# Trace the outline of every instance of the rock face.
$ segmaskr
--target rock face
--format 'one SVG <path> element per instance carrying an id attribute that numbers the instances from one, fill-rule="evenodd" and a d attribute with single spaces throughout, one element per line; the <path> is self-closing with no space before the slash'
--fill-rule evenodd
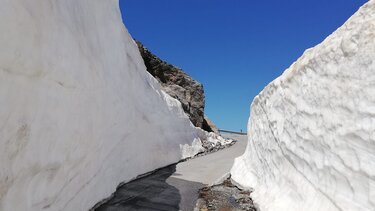
<path id="1" fill-rule="evenodd" d="M 340 28 L 320 44 L 309 50 L 278 78 L 268 85 L 254 100 L 251 107 L 251 115 L 248 126 L 249 143 L 245 154 L 237 159 L 231 172 L 233 180 L 241 186 L 254 189 L 253 196 L 254 202 L 258 204 L 261 210 L 288 210 L 292 211 L 307 210 L 375 210 L 375 20 L 375 0 L 367 3 Z"/>
<path id="2" fill-rule="evenodd" d="M 9 211 L 47 211 L 66 210 L 83 211 L 89 209 L 98 202 L 111 194 L 119 183 L 128 181 L 141 174 L 178 161 L 183 158 L 194 155 L 203 149 L 200 139 L 205 137 L 206 133 L 192 125 L 178 101 L 165 94 L 158 83 L 147 71 L 136 44 L 123 25 L 117 1 L 89 0 L 42 1 L 32 0 L 0 0 L 0 47 L 0 195 L 0 210 Z"/>
<path id="3" fill-rule="evenodd" d="M 153 54 L 145 47 L 141 43 L 137 41 L 138 47 L 144 60 L 147 70 L 152 75 L 160 82 L 162 86 L 164 91 L 174 98 L 180 101 L 185 112 L 189 117 L 192 123 L 197 127 L 199 127 L 209 132 L 214 132 L 210 125 L 205 121 L 204 112 L 205 101 L 203 85 L 198 82 L 185 73 L 180 69 L 162 60 Z"/>
<path id="4" fill-rule="evenodd" d="M 202 129 L 209 132 L 213 132 L 217 134 L 220 134 L 219 130 L 213 122 L 206 116 L 204 118 L 203 126 L 202 124 Z"/>

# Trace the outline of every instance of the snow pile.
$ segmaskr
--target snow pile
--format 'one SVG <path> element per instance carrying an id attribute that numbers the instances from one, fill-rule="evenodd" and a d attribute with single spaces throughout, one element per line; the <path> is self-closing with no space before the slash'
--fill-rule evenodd
<path id="1" fill-rule="evenodd" d="M 213 132 L 209 132 L 211 133 L 208 133 L 207 138 L 207 142 L 213 147 L 219 146 L 223 146 L 228 145 L 233 143 L 233 141 L 232 139 L 228 139 L 224 138 L 221 136 Z"/>
<path id="2" fill-rule="evenodd" d="M 160 84 L 147 72 L 137 47 L 123 25 L 117 1 L 88 0 L 40 1 L 30 0 L 0 0 L 0 47 L 0 174 L 0 210 L 22 211 L 27 210 L 87 210 L 100 200 L 109 196 L 119 183 L 130 180 L 138 175 L 172 163 L 200 152 L 202 148 L 201 139 L 205 139 L 206 134 L 194 127 L 183 111 L 179 102 L 160 90 Z"/>
<path id="3" fill-rule="evenodd" d="M 365 5 L 340 28 L 319 45 L 306 51 L 303 56 L 278 78 L 267 86 L 254 100 L 251 107 L 251 116 L 248 127 L 249 143 L 244 155 L 236 159 L 232 172 L 232 179 L 241 186 L 254 189 L 253 198 L 262 210 L 362 210 L 375 210 L 375 45 L 375 1 L 373 0 Z"/>
<path id="4" fill-rule="evenodd" d="M 182 154 L 184 159 L 185 158 L 193 158 L 199 156 L 201 156 L 221 150 L 231 146 L 236 143 L 235 142 L 234 140 L 225 138 L 213 132 L 208 132 L 201 129 L 197 127 L 197 131 L 198 129 L 201 132 L 199 136 L 200 138 L 195 139 L 191 145 L 184 145 L 183 148 L 184 150 Z M 193 156 L 193 155 L 197 155 L 198 156 Z"/>

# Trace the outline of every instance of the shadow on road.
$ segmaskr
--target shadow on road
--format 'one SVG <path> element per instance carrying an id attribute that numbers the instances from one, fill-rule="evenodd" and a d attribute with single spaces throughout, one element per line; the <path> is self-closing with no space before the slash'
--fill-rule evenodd
<path id="1" fill-rule="evenodd" d="M 193 209 L 198 194 L 195 188 L 194 192 L 191 195 L 190 200 L 185 198 L 181 200 L 181 195 L 179 190 L 183 186 L 182 190 L 184 193 L 186 188 L 198 186 L 201 187 L 201 184 L 194 184 L 191 182 L 181 180 L 174 180 L 168 179 L 176 170 L 176 165 L 172 165 L 167 167 L 160 169 L 148 176 L 134 180 L 119 187 L 110 199 L 95 209 L 95 211 L 113 211 L 136 210 L 154 210 L 161 211 L 189 210 Z M 186 202 L 181 204 L 181 201 Z M 172 185 L 168 184 L 172 182 Z"/>

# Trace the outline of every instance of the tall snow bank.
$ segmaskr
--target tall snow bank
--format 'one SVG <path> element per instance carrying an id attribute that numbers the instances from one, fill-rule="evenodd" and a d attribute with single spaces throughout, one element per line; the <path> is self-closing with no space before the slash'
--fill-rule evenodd
<path id="1" fill-rule="evenodd" d="M 144 64 L 136 45 L 123 26 L 117 0 L 74 0 L 52 1 L 22 0 L 0 0 L 0 159 L 0 210 L 8 211 L 41 210 L 87 210 L 100 200 L 109 196 L 120 182 L 128 181 L 138 175 L 169 164 L 196 153 L 203 149 L 199 140 L 205 133 L 195 128 L 184 113 L 179 102 L 162 92 L 158 83 L 146 72 Z"/>
<path id="2" fill-rule="evenodd" d="M 242 186 L 254 189 L 253 198 L 262 210 L 289 210 L 293 211 L 340 210 L 375 210 L 375 20 L 375 1 L 372 0 L 365 5 L 340 28 L 319 45 L 306 51 L 303 56 L 278 78 L 267 86 L 254 100 L 251 107 L 251 116 L 248 127 L 249 143 L 245 154 L 237 159 L 231 172 L 233 180 Z"/>

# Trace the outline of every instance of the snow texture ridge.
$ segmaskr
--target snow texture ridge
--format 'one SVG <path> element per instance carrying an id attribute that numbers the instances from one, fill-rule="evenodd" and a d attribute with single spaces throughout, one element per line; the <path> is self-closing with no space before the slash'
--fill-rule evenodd
<path id="1" fill-rule="evenodd" d="M 293 211 L 338 210 L 375 210 L 375 20 L 375 0 L 367 3 L 341 27 L 320 44 L 309 50 L 278 78 L 269 84 L 254 100 L 251 107 L 251 115 L 248 126 L 249 144 L 243 156 L 237 158 L 231 172 L 233 180 L 241 186 L 254 189 L 253 198 L 261 210 L 289 210 Z"/>
<path id="2" fill-rule="evenodd" d="M 163 92 L 157 82 L 146 70 L 142 59 L 135 43 L 123 25 L 117 0 L 75 0 L 53 1 L 21 0 L 0 0 L 0 129 L 0 209 L 5 211 L 44 210 L 48 211 L 65 210 L 83 211 L 89 209 L 101 200 L 111 194 L 119 183 L 130 180 L 141 174 L 178 161 L 203 150 L 200 140 L 208 134 L 193 126 L 183 111 L 180 103 Z"/>

